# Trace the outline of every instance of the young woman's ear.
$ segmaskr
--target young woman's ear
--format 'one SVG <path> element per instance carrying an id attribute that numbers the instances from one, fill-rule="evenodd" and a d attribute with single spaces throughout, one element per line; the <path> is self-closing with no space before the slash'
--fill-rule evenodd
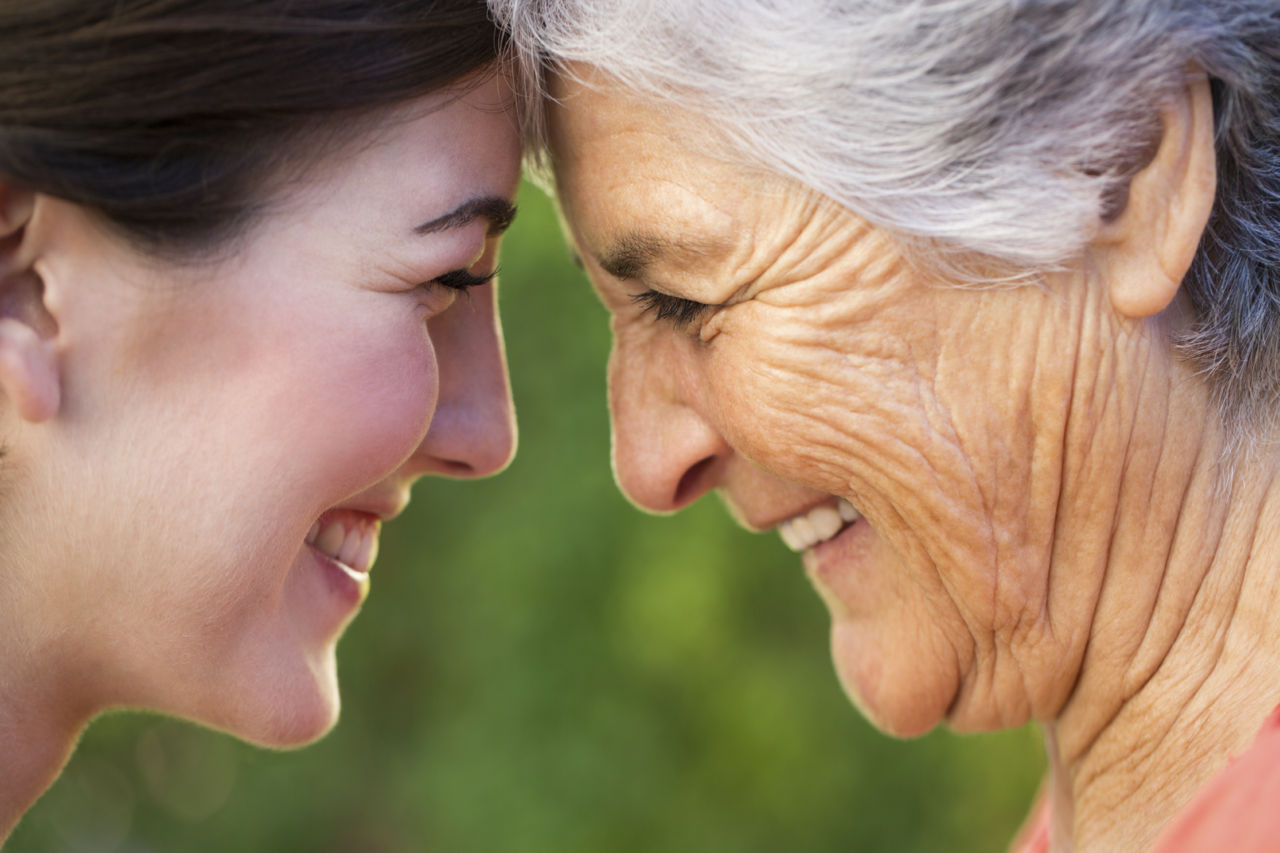
<path id="1" fill-rule="evenodd" d="M 1104 225 L 1093 244 L 1102 262 L 1112 305 L 1120 315 L 1136 319 L 1153 316 L 1172 302 L 1191 264 L 1211 212 L 1216 191 L 1216 158 L 1213 142 L 1213 106 L 1208 80 L 1201 74 L 1162 106 L 1160 114 L 1162 129 L 1160 144 L 1153 159 L 1132 179 L 1124 208 Z"/>
<path id="2" fill-rule="evenodd" d="M 45 288 L 39 272 L 40 246 L 32 228 L 40 202 L 39 195 L 0 182 L 0 395 L 24 421 L 37 423 L 52 417 L 60 406 L 60 380 L 55 340 L 57 324 L 45 305 Z"/>

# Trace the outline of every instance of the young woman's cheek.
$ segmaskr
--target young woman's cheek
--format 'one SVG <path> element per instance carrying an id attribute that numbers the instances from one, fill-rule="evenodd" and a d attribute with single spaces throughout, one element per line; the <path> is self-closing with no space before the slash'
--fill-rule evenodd
<path id="1" fill-rule="evenodd" d="M 311 449 L 312 458 L 334 460 L 337 464 L 329 476 L 344 479 L 347 492 L 356 493 L 397 470 L 416 450 L 427 434 L 438 401 L 439 375 L 436 353 L 424 323 L 403 322 L 371 331 L 334 348 L 322 347 L 317 351 L 308 385 L 317 391 L 300 402 L 299 410 L 314 429 L 307 431 L 318 445 Z M 323 491 L 332 495 L 339 483 L 327 482 Z"/>

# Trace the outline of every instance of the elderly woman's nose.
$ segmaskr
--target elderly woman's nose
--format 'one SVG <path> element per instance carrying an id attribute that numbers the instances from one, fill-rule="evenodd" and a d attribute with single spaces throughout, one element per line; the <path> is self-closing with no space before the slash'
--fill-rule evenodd
<path id="1" fill-rule="evenodd" d="M 622 491 L 640 508 L 657 513 L 673 512 L 687 505 L 715 486 L 719 467 L 731 452 L 721 435 L 695 407 L 688 405 L 668 366 L 638 357 L 641 353 L 633 352 L 624 357 L 615 351 L 610 367 L 610 406 L 612 421 L 612 451 L 615 476 Z"/>
<path id="2" fill-rule="evenodd" d="M 431 425 L 413 460 L 416 473 L 431 473 L 457 477 L 478 477 L 496 473 L 508 465 L 516 447 L 516 429 L 502 334 L 497 312 L 495 288 L 491 285 L 478 288 L 458 300 L 449 310 L 427 321 L 437 358 L 439 375 L 438 402 Z"/>

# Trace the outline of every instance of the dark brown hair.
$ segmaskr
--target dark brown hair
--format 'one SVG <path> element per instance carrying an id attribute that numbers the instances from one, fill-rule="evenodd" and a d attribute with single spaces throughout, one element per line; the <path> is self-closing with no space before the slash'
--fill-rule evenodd
<path id="1" fill-rule="evenodd" d="M 315 158 L 323 140 L 341 139 L 362 114 L 441 89 L 493 63 L 502 46 L 481 0 L 3 0 L 0 4 L 0 179 L 80 204 L 144 245 L 160 250 L 204 247 L 243 228 L 263 199 L 270 177 Z"/>

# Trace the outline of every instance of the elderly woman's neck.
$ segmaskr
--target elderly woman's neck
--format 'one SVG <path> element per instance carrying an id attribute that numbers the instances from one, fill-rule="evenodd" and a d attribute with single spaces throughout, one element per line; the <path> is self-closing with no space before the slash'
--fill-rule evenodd
<path id="1" fill-rule="evenodd" d="M 1159 454 L 1137 449 L 1128 461 L 1124 485 L 1130 499 L 1122 500 L 1080 678 L 1056 720 L 1046 728 L 1055 823 L 1055 850 L 1148 849 L 1158 832 L 1215 772 L 1248 747 L 1268 713 L 1280 702 L 1280 625 L 1269 612 L 1280 591 L 1280 452 L 1260 452 L 1228 479 L 1221 464 L 1225 443 L 1213 417 L 1201 429 L 1170 423 Z M 1132 498 L 1145 489 L 1146 501 Z"/>

